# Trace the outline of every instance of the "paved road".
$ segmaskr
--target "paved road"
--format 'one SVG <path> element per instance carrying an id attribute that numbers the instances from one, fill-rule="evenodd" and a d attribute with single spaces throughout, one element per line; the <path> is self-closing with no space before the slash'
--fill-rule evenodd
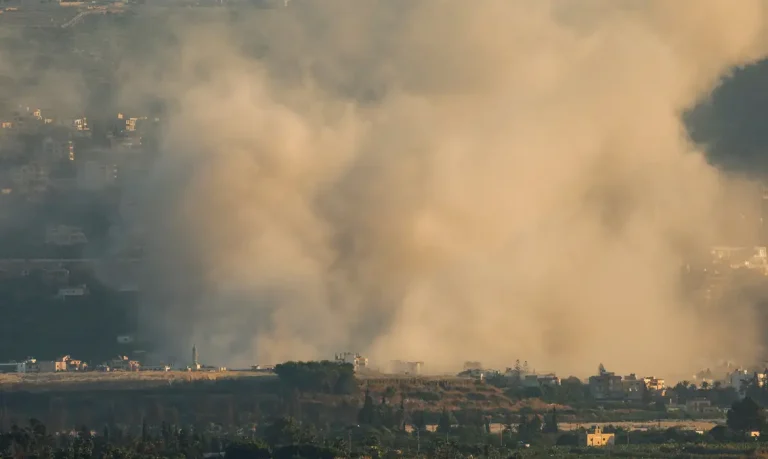
<path id="1" fill-rule="evenodd" d="M 68 28 L 78 24 L 87 16 L 93 14 L 103 14 L 107 13 L 103 10 L 88 10 L 79 13 L 74 17 L 65 23 L 60 27 L 64 28 Z"/>

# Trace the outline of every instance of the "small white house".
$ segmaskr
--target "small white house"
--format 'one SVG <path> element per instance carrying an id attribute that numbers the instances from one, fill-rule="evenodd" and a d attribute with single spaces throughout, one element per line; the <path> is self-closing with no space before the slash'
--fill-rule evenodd
<path id="1" fill-rule="evenodd" d="M 64 299 L 72 297 L 82 297 L 88 294 L 87 288 L 84 284 L 80 286 L 59 288 L 57 296 L 61 299 Z"/>

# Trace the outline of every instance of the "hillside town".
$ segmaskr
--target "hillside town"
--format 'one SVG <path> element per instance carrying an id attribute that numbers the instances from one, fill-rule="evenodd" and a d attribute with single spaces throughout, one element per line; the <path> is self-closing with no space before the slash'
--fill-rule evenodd
<path id="1" fill-rule="evenodd" d="M 583 385 L 591 399 L 597 402 L 662 403 L 668 412 L 681 411 L 692 414 L 717 416 L 723 412 L 701 396 L 680 397 L 678 388 L 689 389 L 695 394 L 698 390 L 718 389 L 729 390 L 741 397 L 745 396 L 750 388 L 768 389 L 768 370 L 750 369 L 741 368 L 729 362 L 725 362 L 714 371 L 710 369 L 703 370 L 684 381 L 676 381 L 671 385 L 666 383 L 665 379 L 653 376 L 639 376 L 633 373 L 624 376 L 608 371 L 601 363 L 596 374 L 583 379 L 572 376 L 562 379 L 552 372 L 538 372 L 526 362 L 516 361 L 514 366 L 502 371 L 483 368 L 481 361 L 464 362 L 462 371 L 455 375 L 431 374 L 425 371 L 424 362 L 393 361 L 383 368 L 373 366 L 368 358 L 353 352 L 336 353 L 332 362 L 350 365 L 358 377 L 365 379 L 388 377 L 463 379 L 494 382 L 517 387 L 534 395 L 541 391 L 572 383 Z M 31 374 L 77 372 L 166 372 L 175 371 L 198 372 L 223 372 L 227 371 L 273 373 L 275 366 L 255 364 L 247 368 L 228 369 L 222 366 L 205 365 L 201 363 L 197 347 L 193 346 L 189 363 L 151 364 L 121 356 L 93 365 L 66 355 L 58 359 L 49 361 L 30 358 L 17 362 L 13 361 L 0 363 L 0 373 Z"/>

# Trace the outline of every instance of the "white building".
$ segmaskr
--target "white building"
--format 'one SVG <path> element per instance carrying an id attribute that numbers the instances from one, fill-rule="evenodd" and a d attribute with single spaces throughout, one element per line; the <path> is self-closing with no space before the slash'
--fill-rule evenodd
<path id="1" fill-rule="evenodd" d="M 549 373 L 545 374 L 527 374 L 522 377 L 521 382 L 524 387 L 541 387 L 545 386 L 549 387 L 556 386 L 560 385 L 560 378 L 553 373 Z"/>
<path id="2" fill-rule="evenodd" d="M 736 369 L 736 370 L 728 374 L 726 378 L 726 385 L 735 389 L 740 392 L 746 389 L 746 387 L 754 381 L 757 375 L 757 382 L 758 387 L 763 387 L 767 376 L 763 373 L 756 373 L 758 374 L 741 369 Z"/>
<path id="3" fill-rule="evenodd" d="M 733 268 L 744 268 L 764 270 L 768 267 L 768 248 L 763 246 L 743 247 L 719 246 L 713 246 L 710 250 L 711 257 L 713 262 L 726 264 Z"/>
<path id="4" fill-rule="evenodd" d="M 89 131 L 90 129 L 87 120 L 88 119 L 84 117 L 82 118 L 73 120 L 73 124 L 76 130 L 79 131 Z"/>
<path id="5" fill-rule="evenodd" d="M 80 285 L 82 286 L 59 288 L 57 296 L 61 299 L 65 299 L 69 297 L 80 297 L 84 296 L 88 293 L 87 289 L 85 285 Z"/>
<path id="6" fill-rule="evenodd" d="M 84 244 L 88 242 L 88 240 L 81 228 L 64 225 L 58 225 L 56 226 L 49 226 L 46 231 L 45 243 L 54 245 L 65 246 Z"/>
<path id="7" fill-rule="evenodd" d="M 335 361 L 338 363 L 348 363 L 353 365 L 355 371 L 358 371 L 359 368 L 364 368 L 368 366 L 368 359 L 364 357 L 359 354 L 350 352 L 343 352 L 335 355 Z"/>

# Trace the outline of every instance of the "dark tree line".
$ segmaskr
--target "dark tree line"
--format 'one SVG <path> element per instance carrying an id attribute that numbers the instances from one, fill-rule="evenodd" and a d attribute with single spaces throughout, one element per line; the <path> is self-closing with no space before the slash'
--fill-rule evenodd
<path id="1" fill-rule="evenodd" d="M 284 386 L 302 392 L 316 392 L 330 394 L 353 394 L 357 392 L 357 382 L 354 375 L 354 367 L 350 364 L 325 361 L 295 362 L 291 361 L 275 366 L 275 372 Z"/>
<path id="2" fill-rule="evenodd" d="M 337 439 L 331 442 L 320 441 L 311 429 L 304 428 L 290 418 L 280 418 L 265 427 L 259 436 L 249 438 L 241 436 L 232 438 L 216 436 L 190 429 L 180 428 L 164 423 L 156 429 L 143 422 L 139 437 L 128 436 L 125 432 L 115 432 L 106 426 L 100 435 L 83 426 L 73 434 L 50 434 L 40 421 L 32 419 L 27 426 L 22 427 L 15 425 L 8 431 L 0 434 L 0 457 L 48 459 L 127 459 L 184 458 L 201 459 L 207 454 L 214 453 L 237 459 L 277 459 L 308 458 L 331 459 L 342 455 L 339 448 L 344 446 Z"/>

